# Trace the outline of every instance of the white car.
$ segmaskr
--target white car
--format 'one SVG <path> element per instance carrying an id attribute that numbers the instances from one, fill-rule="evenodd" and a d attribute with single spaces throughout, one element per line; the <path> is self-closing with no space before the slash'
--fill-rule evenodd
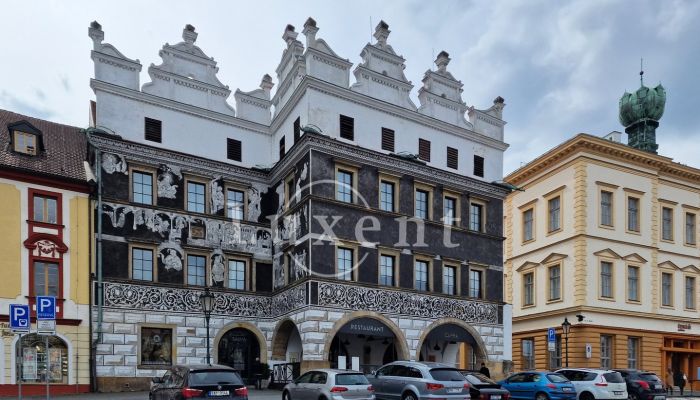
<path id="1" fill-rule="evenodd" d="M 567 368 L 556 371 L 571 381 L 577 391 L 577 400 L 626 400 L 628 397 L 626 382 L 619 372 L 608 370 L 581 368 Z"/>

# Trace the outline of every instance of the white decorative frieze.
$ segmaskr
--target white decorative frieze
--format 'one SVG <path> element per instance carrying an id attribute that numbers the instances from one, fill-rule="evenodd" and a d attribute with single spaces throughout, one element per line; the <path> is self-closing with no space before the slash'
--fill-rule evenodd
<path id="1" fill-rule="evenodd" d="M 125 159 L 122 155 L 111 153 L 103 153 L 101 159 L 102 169 L 108 174 L 120 173 L 121 174 L 127 174 L 128 165 Z"/>

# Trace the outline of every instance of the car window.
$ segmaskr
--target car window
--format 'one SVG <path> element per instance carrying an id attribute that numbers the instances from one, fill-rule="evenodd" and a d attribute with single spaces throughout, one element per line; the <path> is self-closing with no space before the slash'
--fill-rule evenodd
<path id="1" fill-rule="evenodd" d="M 525 374 L 516 374 L 507 379 L 509 383 L 520 383 L 524 382 L 525 378 Z"/>
<path id="2" fill-rule="evenodd" d="M 191 386 L 219 384 L 242 384 L 242 381 L 236 372 L 228 370 L 196 370 L 189 373 L 189 385 Z"/>
<path id="3" fill-rule="evenodd" d="M 327 380 L 327 373 L 318 371 L 311 376 L 310 383 L 315 384 L 325 384 Z"/>
<path id="4" fill-rule="evenodd" d="M 530 381 L 533 382 L 540 382 L 541 380 L 541 376 L 538 374 L 530 374 Z"/>
<path id="5" fill-rule="evenodd" d="M 657 382 L 661 381 L 659 377 L 653 373 L 640 373 L 639 375 L 640 379 L 650 382 Z"/>
<path id="6" fill-rule="evenodd" d="M 551 374 L 547 374 L 547 377 L 550 382 L 555 383 L 568 383 L 569 381 L 564 375 L 557 373 L 553 373 Z"/>
<path id="7" fill-rule="evenodd" d="M 168 370 L 164 375 L 162 379 L 163 379 L 163 385 L 168 385 L 172 384 L 173 376 L 173 372 L 172 370 Z"/>
<path id="8" fill-rule="evenodd" d="M 495 384 L 497 383 L 484 375 L 479 373 L 466 373 L 468 374 L 464 374 L 464 375 L 469 383 L 477 385 L 484 384 Z"/>
<path id="9" fill-rule="evenodd" d="M 309 382 L 314 371 L 312 371 L 304 374 L 296 380 L 296 383 L 309 383 Z"/>
<path id="10" fill-rule="evenodd" d="M 411 367 L 407 367 L 405 373 L 405 377 L 414 378 L 423 378 L 422 373 L 418 369 Z"/>
<path id="11" fill-rule="evenodd" d="M 603 374 L 603 376 L 608 383 L 623 383 L 625 382 L 620 373 L 618 372 L 609 372 L 611 373 L 607 373 Z"/>
<path id="12" fill-rule="evenodd" d="M 345 374 L 339 374 L 335 376 L 335 380 L 337 385 L 368 385 L 369 383 L 367 379 L 363 374 L 355 373 L 349 373 Z"/>
<path id="13" fill-rule="evenodd" d="M 407 367 L 402 365 L 395 365 L 391 372 L 386 376 L 392 376 L 405 377 L 408 372 L 407 371 Z"/>
<path id="14" fill-rule="evenodd" d="M 440 381 L 464 381 L 465 378 L 459 370 L 452 368 L 434 368 L 430 369 L 430 373 L 435 380 Z"/>
<path id="15" fill-rule="evenodd" d="M 391 376 L 395 367 L 394 365 L 390 365 L 379 369 L 377 372 L 377 376 Z"/>
<path id="16" fill-rule="evenodd" d="M 187 372 L 181 369 L 179 369 L 174 372 L 172 380 L 173 380 L 173 387 L 184 387 L 185 377 Z"/>

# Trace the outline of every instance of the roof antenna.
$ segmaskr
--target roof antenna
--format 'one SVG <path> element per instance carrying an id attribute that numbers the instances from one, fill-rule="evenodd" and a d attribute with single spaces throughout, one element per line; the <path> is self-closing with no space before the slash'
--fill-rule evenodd
<path id="1" fill-rule="evenodd" d="M 643 85 L 643 73 L 644 75 L 643 66 L 643 58 L 640 58 L 640 71 L 639 76 L 640 74 L 640 81 L 642 87 Z"/>
<path id="2" fill-rule="evenodd" d="M 370 27 L 369 32 L 370 37 L 369 42 L 371 45 L 372 41 L 372 28 L 373 30 L 372 23 L 372 18 L 370 14 L 369 19 L 370 24 L 369 29 Z"/>
<path id="3" fill-rule="evenodd" d="M 432 58 L 430 62 L 429 67 L 429 68 L 427 69 L 432 70 L 433 61 L 435 60 L 434 52 L 434 48 L 435 47 L 431 48 L 432 56 Z"/>

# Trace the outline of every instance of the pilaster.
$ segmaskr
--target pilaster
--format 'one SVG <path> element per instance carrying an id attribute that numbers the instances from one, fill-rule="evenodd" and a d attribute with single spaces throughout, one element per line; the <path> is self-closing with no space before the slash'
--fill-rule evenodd
<path id="1" fill-rule="evenodd" d="M 587 222 L 587 166 L 585 161 L 578 161 L 574 167 L 574 230 L 575 234 L 574 247 L 574 270 L 575 280 L 574 287 L 575 305 L 581 306 L 586 304 L 587 286 L 587 243 L 585 237 L 583 236 L 586 232 Z"/>

